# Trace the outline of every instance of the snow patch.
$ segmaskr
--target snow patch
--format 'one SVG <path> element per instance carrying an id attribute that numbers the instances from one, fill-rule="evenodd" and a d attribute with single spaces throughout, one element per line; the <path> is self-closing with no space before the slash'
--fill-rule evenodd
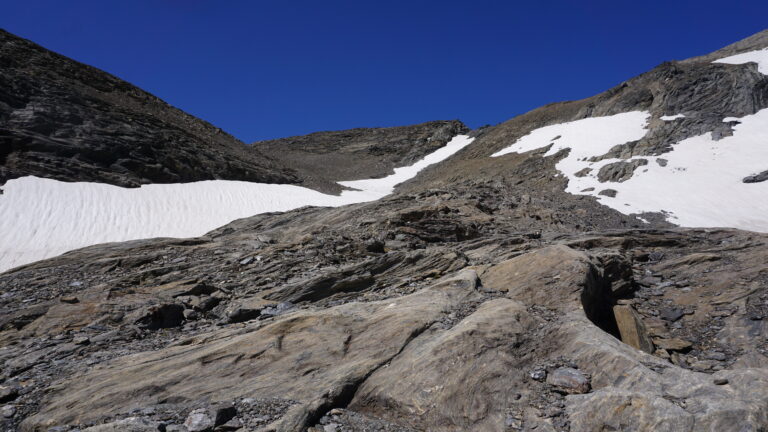
<path id="1" fill-rule="evenodd" d="M 339 182 L 341 185 L 359 190 L 363 193 L 372 196 L 371 200 L 375 200 L 391 193 L 396 185 L 416 176 L 418 172 L 430 165 L 434 164 L 446 159 L 471 143 L 475 139 L 464 135 L 460 135 L 444 146 L 429 154 L 413 165 L 394 169 L 394 174 L 380 179 L 369 179 Z M 342 197 L 358 193 L 354 191 L 343 191 Z"/>
<path id="2" fill-rule="evenodd" d="M 641 139 L 647 132 L 645 127 L 650 116 L 649 112 L 635 111 L 604 117 L 593 117 L 539 128 L 524 136 L 512 145 L 493 154 L 492 158 L 511 153 L 522 153 L 547 146 L 553 145 L 545 155 L 550 156 L 564 149 L 570 149 L 569 154 L 556 165 L 557 169 L 570 178 L 578 178 L 573 175 L 584 168 L 590 168 L 595 165 L 585 160 L 589 158 L 605 154 L 614 146 Z M 552 138 L 557 136 L 561 136 L 556 141 Z"/>
<path id="3" fill-rule="evenodd" d="M 665 116 L 660 117 L 661 120 L 666 121 L 673 121 L 677 119 L 683 118 L 687 117 L 683 114 L 675 114 L 677 115 Z"/>
<path id="4" fill-rule="evenodd" d="M 736 64 L 743 64 L 753 62 L 758 64 L 758 71 L 763 74 L 768 75 L 768 48 L 765 49 L 747 52 L 723 58 L 713 61 L 713 63 Z"/>
<path id="5" fill-rule="evenodd" d="M 123 188 L 105 184 L 80 182 L 70 183 L 30 176 L 9 181 L 4 185 L 0 203 L 0 272 L 20 265 L 55 256 L 67 251 L 95 244 L 158 237 L 191 237 L 200 236 L 231 221 L 265 212 L 286 211 L 305 206 L 327 206 L 331 207 L 376 200 L 391 193 L 396 185 L 413 177 L 422 169 L 432 164 L 440 162 L 471 143 L 474 139 L 464 135 L 455 137 L 446 145 L 409 167 L 397 168 L 392 175 L 379 179 L 341 182 L 346 186 L 358 189 L 354 191 L 345 191 L 339 196 L 325 194 L 300 186 L 218 180 L 179 184 L 152 184 L 134 188 Z"/>
<path id="6" fill-rule="evenodd" d="M 736 120 L 742 123 L 733 126 L 734 135 L 714 141 L 710 133 L 686 139 L 672 146 L 672 151 L 659 156 L 638 156 L 627 159 L 608 159 L 590 163 L 589 158 L 602 155 L 615 145 L 642 138 L 648 113 L 636 112 L 582 120 L 540 128 L 523 137 L 511 146 L 493 155 L 498 156 L 512 152 L 521 153 L 549 145 L 554 132 L 562 136 L 546 154 L 551 155 L 565 148 L 571 148 L 570 153 L 555 166 L 569 179 L 566 191 L 573 194 L 594 196 L 603 204 L 625 214 L 640 214 L 646 212 L 662 212 L 676 224 L 688 227 L 731 227 L 768 233 L 768 182 L 746 184 L 742 181 L 743 177 L 768 169 L 768 108 Z M 632 177 L 624 182 L 599 182 L 596 175 L 603 166 L 616 162 L 631 162 L 638 159 L 646 159 L 649 163 L 636 169 Z M 613 189 L 618 192 L 615 197 L 597 195 L 603 189 Z M 580 177 L 574 175 L 585 168 L 591 169 L 587 175 Z M 657 159 L 667 160 L 665 164 L 656 163 Z"/>

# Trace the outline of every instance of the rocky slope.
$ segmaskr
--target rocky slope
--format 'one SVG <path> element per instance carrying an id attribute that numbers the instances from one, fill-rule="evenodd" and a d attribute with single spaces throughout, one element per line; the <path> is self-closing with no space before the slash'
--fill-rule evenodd
<path id="1" fill-rule="evenodd" d="M 428 174 L 413 180 L 409 188 L 417 189 L 452 184 L 457 181 L 488 181 L 498 178 L 496 166 L 505 166 L 509 161 L 497 161 L 488 157 L 537 129 L 550 125 L 576 121 L 581 119 L 608 116 L 635 111 L 647 111 L 650 115 L 647 127 L 648 132 L 640 139 L 625 143 L 619 143 L 607 153 L 597 156 L 595 160 L 614 158 L 628 159 L 634 156 L 661 155 L 670 151 L 672 145 L 690 137 L 712 133 L 715 140 L 732 135 L 735 122 L 723 122 L 727 118 L 738 118 L 753 114 L 768 107 L 768 76 L 760 71 L 755 63 L 735 64 L 712 63 L 716 59 L 768 47 L 768 31 L 764 31 L 747 39 L 705 56 L 679 61 L 665 62 L 652 70 L 591 98 L 547 105 L 493 127 L 484 129 L 473 145 L 443 165 L 429 170 Z M 618 165 L 604 170 L 603 180 L 607 189 L 622 178 L 614 174 L 624 166 Z M 538 189 L 538 176 L 516 176 L 523 186 Z M 675 121 L 661 120 L 665 116 L 674 116 L 679 114 L 685 116 Z M 518 155 L 510 154 L 504 158 L 519 159 Z M 543 181 L 549 181 L 549 175 L 541 175 Z M 628 171 L 630 178 L 634 169 Z"/>
<path id="2" fill-rule="evenodd" d="M 607 188 L 639 173 L 629 157 L 666 154 L 682 139 L 710 132 L 727 136 L 732 128 L 722 117 L 751 115 L 766 107 L 766 77 L 754 66 L 710 63 L 721 57 L 768 46 L 765 32 L 701 60 L 668 63 L 591 99 L 547 106 L 476 134 L 476 141 L 441 164 L 429 168 L 388 197 L 374 202 L 335 208 L 308 208 L 241 219 L 199 238 L 145 240 L 88 247 L 0 274 L 0 363 L 0 401 L 5 428 L 32 431 L 228 431 L 465 431 L 760 431 L 768 427 L 768 346 L 765 336 L 768 317 L 768 238 L 765 234 L 721 228 L 693 229 L 671 227 L 664 214 L 624 214 L 600 203 L 599 197 L 565 192 L 570 180 L 558 167 L 573 148 L 547 155 L 548 148 L 489 157 L 538 128 L 564 122 L 641 110 L 650 112 L 649 132 L 635 142 L 617 144 L 610 155 L 631 164 L 604 176 Z M 324 139 L 315 144 L 299 140 L 298 147 L 332 148 Z M 660 118 L 680 113 L 687 117 L 670 123 Z M 298 168 L 309 173 L 317 164 Z"/>
<path id="3" fill-rule="evenodd" d="M 150 183 L 173 183 L 215 179 L 243 180 L 271 183 L 295 183 L 299 181 L 295 171 L 251 149 L 247 149 L 245 144 L 214 126 L 180 111 L 147 92 L 104 72 L 54 53 L 0 29 L 0 185 L 11 179 L 29 175 L 67 181 L 90 181 L 132 187 Z"/>
<path id="4" fill-rule="evenodd" d="M 254 150 L 267 155 L 299 171 L 307 186 L 337 194 L 342 188 L 335 182 L 365 178 L 379 178 L 393 173 L 393 168 L 411 165 L 433 151 L 443 146 L 455 136 L 470 131 L 465 125 L 458 121 L 435 121 L 412 126 L 385 128 L 362 128 L 339 131 L 319 132 L 307 135 L 257 142 L 252 145 Z"/>

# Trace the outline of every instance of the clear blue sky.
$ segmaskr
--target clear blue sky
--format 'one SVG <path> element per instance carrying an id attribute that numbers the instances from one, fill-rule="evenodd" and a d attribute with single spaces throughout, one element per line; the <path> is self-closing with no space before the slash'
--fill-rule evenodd
<path id="1" fill-rule="evenodd" d="M 707 53 L 768 27 L 768 1 L 481 1 L 333 1 L 256 1 L 146 0 L 117 1 L 3 0 L 0 4 L 0 27 L 79 61 L 104 69 L 247 141 L 354 127 L 406 125 L 436 119 L 460 119 L 472 127 L 494 124 L 547 103 L 591 96 L 666 61 Z"/>

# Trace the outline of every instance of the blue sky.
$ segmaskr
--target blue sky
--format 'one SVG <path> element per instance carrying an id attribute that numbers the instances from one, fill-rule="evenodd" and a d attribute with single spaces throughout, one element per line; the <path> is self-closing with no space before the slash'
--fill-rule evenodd
<path id="1" fill-rule="evenodd" d="M 465 1 L 217 1 L 183 0 L 79 1 L 3 1 L 0 27 L 77 60 L 108 71 L 229 132 L 246 142 L 313 132 L 358 127 L 405 125 L 438 119 L 460 119 L 472 127 L 498 123 L 547 103 L 585 97 L 601 92 L 666 60 L 681 59 L 709 52 L 768 27 L 768 2 L 762 1 Z"/>

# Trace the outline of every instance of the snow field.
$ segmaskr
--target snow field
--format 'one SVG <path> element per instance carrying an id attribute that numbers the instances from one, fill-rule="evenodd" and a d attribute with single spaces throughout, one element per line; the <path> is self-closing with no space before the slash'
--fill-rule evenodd
<path id="1" fill-rule="evenodd" d="M 67 251 L 95 244 L 158 237 L 193 237 L 202 235 L 234 220 L 265 212 L 286 211 L 305 206 L 338 206 L 375 200 L 390 194 L 396 185 L 415 176 L 421 169 L 445 159 L 472 142 L 473 138 L 460 134 L 443 147 L 430 154 L 412 166 L 395 169 L 395 173 L 385 178 L 342 182 L 346 186 L 359 190 L 345 191 L 339 196 L 325 194 L 300 186 L 218 180 L 179 184 L 152 184 L 134 188 L 123 188 L 106 184 L 79 182 L 69 183 L 29 176 L 9 181 L 2 188 L 4 192 L 0 197 L 0 272 L 17 266 L 58 255 Z"/>

